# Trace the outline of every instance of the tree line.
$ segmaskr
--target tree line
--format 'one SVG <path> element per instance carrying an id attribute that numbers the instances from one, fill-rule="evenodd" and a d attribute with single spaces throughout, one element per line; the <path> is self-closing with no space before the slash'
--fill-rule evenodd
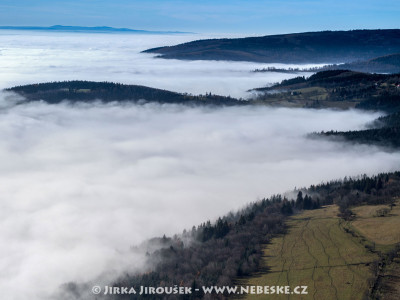
<path id="1" fill-rule="evenodd" d="M 29 101 L 37 101 L 41 100 L 51 104 L 55 104 L 67 100 L 71 102 L 88 102 L 98 100 L 105 102 L 117 101 L 130 102 L 149 102 L 168 103 L 206 105 L 243 105 L 248 103 L 244 101 L 227 96 L 221 96 L 208 93 L 204 95 L 193 95 L 185 93 L 178 93 L 165 90 L 136 85 L 131 85 L 109 82 L 75 81 L 64 81 L 62 82 L 52 82 L 17 86 L 5 90 L 10 91 L 20 94 Z"/>

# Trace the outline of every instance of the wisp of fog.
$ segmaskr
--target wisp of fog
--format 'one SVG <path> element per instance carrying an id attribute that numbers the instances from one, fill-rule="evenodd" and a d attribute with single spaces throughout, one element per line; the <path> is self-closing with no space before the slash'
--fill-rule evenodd
<path id="1" fill-rule="evenodd" d="M 174 105 L 147 104 L 141 105 L 110 103 L 49 105 L 45 103 L 31 103 L 20 105 L 6 105 L 3 94 L 0 124 L 1 194 L 0 227 L 0 267 L 1 271 L 0 288 L 7 299 L 46 299 L 65 282 L 84 282 L 92 280 L 106 271 L 120 272 L 138 269 L 144 261 L 129 251 L 130 247 L 154 236 L 171 235 L 239 208 L 247 203 L 272 194 L 286 191 L 296 186 L 303 186 L 347 175 L 369 174 L 392 170 L 400 158 L 399 153 L 387 153 L 373 147 L 348 145 L 324 140 L 309 140 L 304 135 L 313 131 L 334 129 L 341 130 L 361 128 L 378 115 L 351 111 L 338 112 L 326 110 L 276 109 L 261 107 L 197 108 Z"/>

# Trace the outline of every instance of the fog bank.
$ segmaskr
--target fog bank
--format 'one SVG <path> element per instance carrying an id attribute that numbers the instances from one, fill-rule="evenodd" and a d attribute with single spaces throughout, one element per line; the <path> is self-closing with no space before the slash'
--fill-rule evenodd
<path id="1" fill-rule="evenodd" d="M 247 90 L 297 76 L 297 74 L 288 74 L 275 72 L 255 73 L 250 71 L 273 66 L 278 67 L 310 67 L 315 65 L 298 65 L 265 64 L 245 62 L 211 61 L 187 61 L 155 59 L 156 55 L 139 53 L 149 48 L 219 36 L 199 35 L 156 35 L 110 34 L 59 33 L 6 31 L 0 30 L 0 85 L 0 89 L 18 85 L 52 81 L 75 80 L 106 81 L 142 85 L 170 90 L 183 93 L 202 94 L 211 93 L 235 97 L 248 97 Z"/>
<path id="2" fill-rule="evenodd" d="M 323 130 L 345 130 L 361 128 L 378 115 L 351 111 L 336 112 L 327 110 L 278 109 L 262 107 L 236 107 L 212 109 L 204 107 L 190 108 L 184 106 L 151 104 L 141 105 L 100 104 L 52 105 L 33 103 L 15 106 L 6 104 L 2 98 L 0 124 L 1 194 L 0 225 L 0 266 L 1 272 L 0 287 L 6 299 L 44 299 L 65 282 L 92 280 L 107 269 L 131 270 L 140 266 L 142 258 L 129 254 L 129 248 L 150 237 L 174 234 L 205 221 L 227 213 L 257 199 L 294 188 L 351 175 L 368 174 L 394 170 L 398 165 L 400 154 L 384 152 L 374 147 L 354 146 L 326 141 L 305 139 L 305 133 Z"/>

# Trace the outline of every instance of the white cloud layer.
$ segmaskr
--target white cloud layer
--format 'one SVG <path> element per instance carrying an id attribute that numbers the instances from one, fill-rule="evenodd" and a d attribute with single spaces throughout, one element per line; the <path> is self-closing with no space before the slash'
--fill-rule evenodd
<path id="1" fill-rule="evenodd" d="M 29 83 L 80 79 L 96 81 L 108 81 L 143 85 L 176 91 L 197 94 L 204 94 L 209 92 L 236 97 L 246 97 L 248 89 L 264 86 L 272 82 L 278 82 L 282 79 L 299 76 L 295 74 L 269 73 L 255 73 L 249 72 L 255 69 L 271 66 L 277 66 L 281 64 L 263 64 L 243 62 L 209 61 L 187 61 L 155 59 L 153 54 L 144 54 L 139 52 L 149 48 L 180 43 L 202 38 L 207 38 L 211 36 L 193 35 L 145 35 L 123 34 L 99 34 L 33 33 L 28 35 L 14 31 L 0 31 L 0 88 Z"/>

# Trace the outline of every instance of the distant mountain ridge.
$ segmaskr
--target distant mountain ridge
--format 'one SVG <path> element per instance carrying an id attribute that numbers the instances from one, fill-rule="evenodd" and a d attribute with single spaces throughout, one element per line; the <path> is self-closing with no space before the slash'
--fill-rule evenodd
<path id="1" fill-rule="evenodd" d="M 145 50 L 146 53 L 157 53 L 161 58 L 172 59 L 195 60 L 217 60 L 248 61 L 268 63 L 344 63 L 370 59 L 395 53 L 400 53 L 400 29 L 388 29 L 382 30 L 371 30 L 331 31 L 296 33 L 243 38 L 199 40 L 168 47 L 161 47 Z"/>
<path id="2" fill-rule="evenodd" d="M 88 27 L 82 26 L 71 26 L 55 25 L 50 27 L 32 26 L 0 26 L 0 30 L 29 30 L 50 31 L 73 32 L 103 32 L 103 33 L 107 32 L 111 33 L 112 32 L 128 33 L 147 34 L 187 34 L 190 32 L 170 31 L 158 31 L 138 30 L 126 28 L 117 28 L 105 26 Z"/>

